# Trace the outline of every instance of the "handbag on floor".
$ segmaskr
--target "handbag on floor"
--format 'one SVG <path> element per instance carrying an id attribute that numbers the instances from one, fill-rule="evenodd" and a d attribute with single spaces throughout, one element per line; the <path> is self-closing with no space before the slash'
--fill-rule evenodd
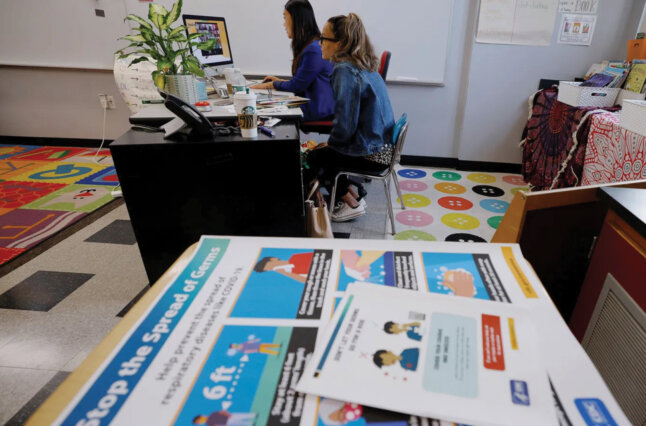
<path id="1" fill-rule="evenodd" d="M 305 202 L 306 214 L 306 225 L 308 238 L 334 238 L 332 231 L 330 218 L 327 206 L 320 192 L 318 180 L 315 180 Z"/>

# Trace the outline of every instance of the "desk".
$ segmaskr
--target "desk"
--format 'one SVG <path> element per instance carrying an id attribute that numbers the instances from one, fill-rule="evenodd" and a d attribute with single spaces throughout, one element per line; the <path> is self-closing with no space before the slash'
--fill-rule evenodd
<path id="1" fill-rule="evenodd" d="M 135 124 L 161 125 L 175 117 L 163 104 L 152 104 L 146 106 L 129 118 L 130 123 Z M 212 111 L 202 113 L 207 117 L 214 120 L 224 120 L 238 118 L 233 105 L 225 106 L 217 106 L 212 104 L 221 100 L 220 98 L 210 98 L 209 101 L 212 106 Z M 283 111 L 265 112 L 259 110 L 259 115 L 276 117 L 284 119 L 297 120 L 303 116 L 301 108 L 288 108 Z M 293 95 L 289 92 L 281 92 L 273 91 L 272 93 L 277 96 L 288 95 Z M 256 92 L 265 94 L 267 90 L 260 90 Z"/>
<path id="2" fill-rule="evenodd" d="M 206 237 L 197 248 L 186 253 L 132 309 L 110 334 L 30 419 L 30 424 L 51 424 L 74 399 L 75 409 L 67 420 L 72 425 L 102 402 L 104 423 L 127 424 L 188 424 L 198 414 L 209 415 L 226 409 L 231 413 L 251 413 L 257 415 L 255 425 L 274 424 L 315 425 L 318 398 L 291 391 L 316 340 L 349 282 L 354 281 L 346 270 L 357 266 L 342 253 L 359 255 L 383 252 L 371 267 L 386 271 L 386 283 L 415 292 L 445 292 L 437 287 L 434 269 L 444 265 L 455 267 L 450 258 L 437 255 L 462 253 L 473 269 L 474 273 L 494 279 L 479 287 L 479 297 L 489 299 L 492 311 L 508 302 L 523 308 L 535 319 L 541 344 L 540 354 L 553 388 L 555 423 L 557 413 L 568 420 L 565 424 L 585 424 L 580 404 L 603 410 L 618 424 L 629 424 L 589 359 L 556 311 L 540 282 L 516 245 L 465 243 L 227 237 L 214 238 Z M 285 258 L 312 253 L 306 278 L 300 283 L 271 271 L 257 272 L 258 260 L 266 256 Z M 242 352 L 233 347 L 255 339 L 270 346 L 265 352 L 258 348 Z M 506 331 L 501 338 L 506 362 L 515 358 Z M 141 367 L 117 377 L 117 371 L 128 361 Z M 407 422 L 409 416 L 385 417 L 382 411 L 380 421 Z M 375 410 L 363 406 L 363 416 L 375 418 Z M 499 390 L 502 399 L 509 402 L 509 386 Z M 158 325 L 159 338 L 143 337 Z M 480 394 L 491 394 L 491 389 L 481 384 Z M 522 345 L 530 335 L 519 335 L 517 341 Z M 393 275 L 396 265 L 408 265 Z M 403 336 L 386 337 L 396 343 Z M 436 298 L 451 298 L 456 296 L 436 294 Z M 111 387 L 114 396 L 103 398 Z M 87 393 L 83 386 L 95 382 Z M 380 282 L 377 274 L 370 282 Z M 385 264 L 386 255 L 389 259 L 397 261 Z"/>
<path id="3" fill-rule="evenodd" d="M 215 139 L 179 137 L 165 140 L 163 134 L 130 130 L 110 145 L 116 169 L 147 274 L 151 283 L 155 282 L 186 247 L 198 240 L 202 234 L 276 236 L 306 236 L 300 157 L 300 146 L 296 124 L 280 124 L 273 128 L 277 137 L 272 138 L 260 133 L 257 139 L 245 139 L 240 136 L 219 137 Z"/>
<path id="4" fill-rule="evenodd" d="M 585 154 L 581 185 L 587 185 L 602 184 L 606 183 L 646 179 L 646 137 L 622 128 L 619 124 L 619 113 L 604 112 L 591 117 L 591 124 Z"/>

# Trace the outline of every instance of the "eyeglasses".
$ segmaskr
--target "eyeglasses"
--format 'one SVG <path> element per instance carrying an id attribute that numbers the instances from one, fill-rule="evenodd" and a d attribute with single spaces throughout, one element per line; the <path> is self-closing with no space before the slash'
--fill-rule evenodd
<path id="1" fill-rule="evenodd" d="M 333 42 L 337 42 L 338 40 L 339 39 L 324 37 L 325 36 L 320 36 L 319 38 L 319 42 L 321 45 L 323 41 Z"/>

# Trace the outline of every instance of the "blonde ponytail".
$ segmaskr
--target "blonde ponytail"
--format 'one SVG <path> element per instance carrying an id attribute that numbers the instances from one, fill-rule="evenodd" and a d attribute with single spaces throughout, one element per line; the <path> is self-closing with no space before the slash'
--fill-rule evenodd
<path id="1" fill-rule="evenodd" d="M 339 47 L 331 59 L 334 62 L 349 62 L 356 66 L 357 68 L 370 71 L 376 71 L 379 65 L 379 61 L 361 20 L 359 16 L 355 13 L 351 13 L 346 16 L 336 16 L 328 20 L 332 27 L 335 37 L 339 42 Z"/>

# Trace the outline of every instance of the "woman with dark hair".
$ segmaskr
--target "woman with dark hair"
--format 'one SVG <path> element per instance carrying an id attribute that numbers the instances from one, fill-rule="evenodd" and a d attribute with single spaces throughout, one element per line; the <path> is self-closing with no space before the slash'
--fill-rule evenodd
<path id="1" fill-rule="evenodd" d="M 328 142 L 319 144 L 308 156 L 307 162 L 310 168 L 303 171 L 307 183 L 316 176 L 328 186 L 333 183 L 336 175 L 340 170 L 357 169 L 373 172 L 379 172 L 389 167 L 394 151 L 392 139 L 394 120 L 392 108 L 384 81 L 377 71 L 379 63 L 361 20 L 355 13 L 344 16 L 337 16 L 329 19 L 323 29 L 320 39 L 322 56 L 335 64 L 331 79 L 335 102 L 333 125 Z M 343 175 L 338 179 L 337 188 L 338 200 L 330 219 L 338 222 L 353 219 L 365 213 L 365 204 L 350 187 L 347 177 Z"/>
<path id="2" fill-rule="evenodd" d="M 292 67 L 292 73 L 293 77 L 289 80 L 282 80 L 274 76 L 266 76 L 262 83 L 250 87 L 254 89 L 273 89 L 290 92 L 310 99 L 310 102 L 302 106 L 305 121 L 326 119 L 334 113 L 334 100 L 330 80 L 333 67 L 329 61 L 322 58 L 319 42 L 320 32 L 315 19 L 313 8 L 308 0 L 289 0 L 286 4 L 283 12 L 284 18 L 284 26 L 288 37 L 292 40 L 291 45 L 293 54 Z"/>

